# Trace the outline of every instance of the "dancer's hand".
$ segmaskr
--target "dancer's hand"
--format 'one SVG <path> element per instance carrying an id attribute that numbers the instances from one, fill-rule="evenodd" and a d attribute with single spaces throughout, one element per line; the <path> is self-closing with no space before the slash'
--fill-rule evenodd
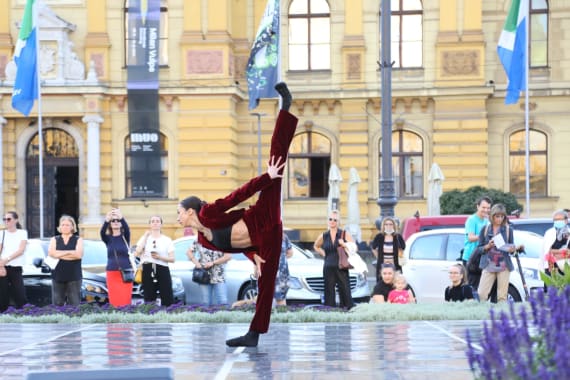
<path id="1" fill-rule="evenodd" d="M 284 167 L 286 163 L 285 160 L 282 164 L 281 161 L 282 157 L 278 157 L 277 161 L 275 163 L 275 158 L 276 157 L 272 156 L 268 164 L 267 174 L 269 175 L 271 179 L 279 178 L 283 178 L 283 173 L 279 174 L 279 173 Z"/>
<path id="2" fill-rule="evenodd" d="M 256 278 L 262 277 L 260 276 L 262 275 L 261 268 L 261 264 L 265 263 L 266 261 L 256 254 L 254 254 L 255 268 L 255 272 Z"/>

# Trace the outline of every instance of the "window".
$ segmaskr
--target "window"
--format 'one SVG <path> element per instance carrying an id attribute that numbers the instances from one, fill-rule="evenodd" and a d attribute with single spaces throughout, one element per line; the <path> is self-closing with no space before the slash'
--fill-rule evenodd
<path id="1" fill-rule="evenodd" d="M 140 149 L 132 149 L 134 144 L 129 135 L 125 139 L 125 180 L 126 189 L 125 193 L 127 198 L 152 197 L 162 197 L 166 198 L 168 195 L 168 160 L 167 139 L 164 134 L 158 133 L 159 137 L 157 147 L 159 152 L 152 152 L 150 157 L 147 152 L 144 152 Z M 142 182 L 146 184 L 138 190 L 149 194 L 144 196 L 132 193 L 137 184 Z M 152 145 L 147 143 L 147 147 Z"/>
<path id="2" fill-rule="evenodd" d="M 392 134 L 392 164 L 396 197 L 402 198 L 419 198 L 423 196 L 423 141 L 417 134 L 407 131 L 394 131 Z M 381 179 L 382 174 L 381 159 L 382 161 L 381 140 L 379 146 L 379 174 Z"/>
<path id="3" fill-rule="evenodd" d="M 544 133 L 534 130 L 529 130 L 530 141 L 529 150 L 529 187 L 531 196 L 547 196 L 547 139 Z M 518 196 L 526 196 L 526 183 L 525 146 L 526 144 L 525 131 L 521 130 L 513 133 L 509 138 L 510 192 Z"/>
<path id="4" fill-rule="evenodd" d="M 307 132 L 298 135 L 293 139 L 291 147 L 289 151 L 288 168 L 288 173 L 289 181 L 288 188 L 289 198 L 326 198 L 328 193 L 328 175 L 331 159 L 330 160 L 331 145 L 330 140 L 324 136 L 320 134 L 312 132 Z"/>
<path id="5" fill-rule="evenodd" d="M 546 67 L 548 64 L 548 4 L 546 0 L 531 0 L 530 5 L 530 34 L 529 59 L 530 67 Z"/>
<path id="6" fill-rule="evenodd" d="M 417 68 L 422 67 L 423 58 L 422 54 L 423 40 L 423 19 L 422 2 L 419 0 L 391 0 L 391 58 L 395 62 L 393 68 Z"/>
<path id="7" fill-rule="evenodd" d="M 289 70 L 330 70 L 330 9 L 326 0 L 293 0 L 289 8 Z"/>
<path id="8" fill-rule="evenodd" d="M 136 55 L 132 53 L 136 49 L 138 38 L 138 33 L 136 29 L 136 21 L 129 22 L 129 12 L 137 12 L 135 8 L 130 9 L 129 0 L 125 0 L 124 14 L 125 36 L 125 42 L 124 46 L 125 50 L 125 66 L 133 65 L 137 64 Z M 166 1 L 161 1 L 160 12 L 159 50 L 159 66 L 168 66 L 168 10 Z M 133 7 L 138 3 L 134 2 Z"/>
<path id="9" fill-rule="evenodd" d="M 410 259 L 415 260 L 443 260 L 443 248 L 445 244 L 446 240 L 446 236 L 441 234 L 432 235 L 424 236 L 420 238 L 416 239 L 411 247 L 409 254 Z"/>

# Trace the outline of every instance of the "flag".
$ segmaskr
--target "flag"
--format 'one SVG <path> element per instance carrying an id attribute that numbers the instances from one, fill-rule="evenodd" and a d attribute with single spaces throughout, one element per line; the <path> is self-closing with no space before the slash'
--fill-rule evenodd
<path id="1" fill-rule="evenodd" d="M 254 41 L 246 69 L 246 76 L 248 84 L 249 104 L 249 110 L 253 109 L 257 107 L 261 98 L 267 98 L 278 97 L 274 87 L 278 80 L 279 47 L 280 21 L 279 0 L 268 0 L 268 2 Z"/>
<path id="2" fill-rule="evenodd" d="M 14 55 L 14 59 L 17 69 L 12 98 L 12 107 L 26 116 L 28 116 L 34 104 L 34 100 L 38 98 L 37 57 L 36 50 L 37 38 L 36 34 L 37 30 L 34 22 L 33 11 L 36 1 L 34 0 L 27 0 L 23 18 Z"/>
<path id="3" fill-rule="evenodd" d="M 509 13 L 500 37 L 497 50 L 499 58 L 503 66 L 508 78 L 507 95 L 506 93 L 505 104 L 514 104 L 518 102 L 521 90 L 526 90 L 525 85 L 526 72 L 525 61 L 526 44 L 527 44 L 526 28 L 529 6 L 529 0 L 513 0 L 510 8 Z"/>

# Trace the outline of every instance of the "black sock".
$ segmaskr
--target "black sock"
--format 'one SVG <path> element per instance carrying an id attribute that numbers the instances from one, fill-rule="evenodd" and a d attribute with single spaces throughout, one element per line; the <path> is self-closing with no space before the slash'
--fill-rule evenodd
<path id="1" fill-rule="evenodd" d="M 256 347 L 258 343 L 259 336 L 258 332 L 253 331 L 249 330 L 248 333 L 243 336 L 227 340 L 226 343 L 229 347 L 241 347 L 239 346 L 248 347 Z"/>
<path id="2" fill-rule="evenodd" d="M 281 109 L 287 111 L 289 111 L 289 109 L 291 105 L 292 100 L 292 96 L 289 91 L 287 86 L 285 82 L 280 82 L 275 85 L 275 88 L 278 93 L 281 97 L 282 98 L 282 102 Z"/>

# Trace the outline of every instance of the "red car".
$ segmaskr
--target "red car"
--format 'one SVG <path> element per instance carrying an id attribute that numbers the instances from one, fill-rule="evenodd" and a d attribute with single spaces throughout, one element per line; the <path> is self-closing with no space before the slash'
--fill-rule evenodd
<path id="1" fill-rule="evenodd" d="M 418 212 L 413 216 L 405 219 L 402 223 L 400 231 L 405 241 L 413 234 L 417 232 L 436 229 L 460 227 L 464 227 L 467 219 L 470 215 L 450 215 L 428 216 L 420 216 Z"/>

